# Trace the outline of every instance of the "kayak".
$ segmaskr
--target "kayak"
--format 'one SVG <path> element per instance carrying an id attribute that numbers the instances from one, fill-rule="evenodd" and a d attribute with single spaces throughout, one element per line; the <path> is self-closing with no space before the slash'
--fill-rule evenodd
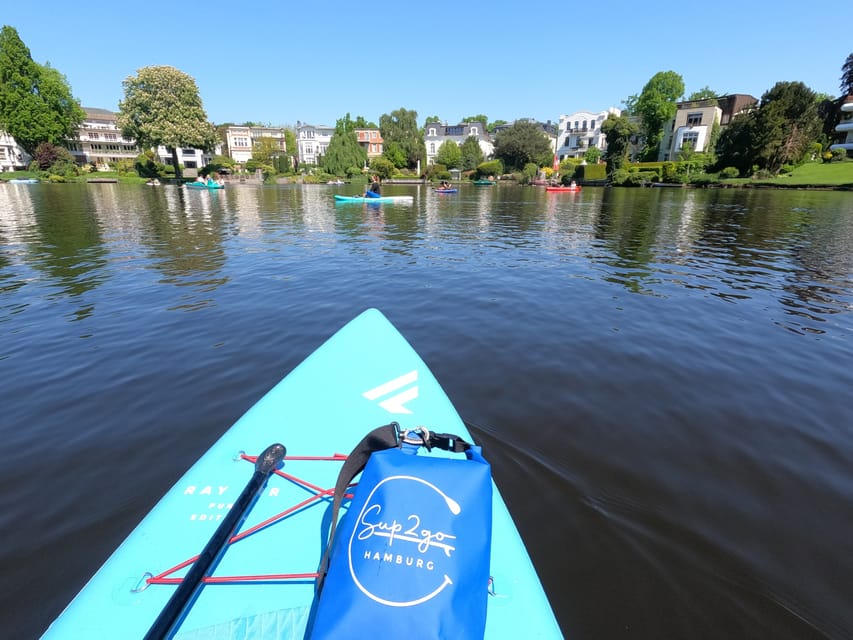
<path id="1" fill-rule="evenodd" d="M 186 183 L 185 186 L 190 188 L 199 189 L 223 189 L 225 184 L 219 184 L 213 183 L 213 184 L 194 181 L 195 182 Z"/>
<path id="2" fill-rule="evenodd" d="M 34 184 L 39 183 L 39 180 L 34 178 L 14 178 L 7 181 L 12 184 Z"/>
<path id="3" fill-rule="evenodd" d="M 437 193 L 442 193 L 446 194 L 455 193 L 459 190 L 456 188 L 447 188 L 443 189 L 439 188 L 437 188 L 433 190 Z"/>
<path id="4" fill-rule="evenodd" d="M 472 183 L 475 185 L 481 186 L 494 185 L 496 181 L 484 179 L 479 179 L 481 180 L 476 180 Z"/>
<path id="5" fill-rule="evenodd" d="M 579 186 L 572 187 L 570 186 L 548 186 L 544 189 L 549 192 L 579 192 L 582 188 Z"/>
<path id="6" fill-rule="evenodd" d="M 382 196 L 373 198 L 371 197 L 366 198 L 362 196 L 347 196 L 336 194 L 335 199 L 336 202 L 352 202 L 373 204 L 386 203 L 412 203 L 414 198 L 410 195 L 398 196 Z"/>
<path id="7" fill-rule="evenodd" d="M 403 429 L 427 424 L 471 441 L 470 433 L 426 364 L 381 312 L 370 308 L 345 325 L 261 398 L 186 472 L 121 544 L 46 631 L 43 638 L 143 638 L 198 557 L 235 504 L 241 505 L 241 489 L 253 481 L 271 443 L 282 443 L 286 449 L 285 465 L 272 474 L 247 516 L 180 622 L 175 637 L 185 640 L 239 638 L 243 640 L 266 638 L 303 639 L 315 596 L 315 580 L 325 544 L 330 498 L 345 455 L 372 429 L 396 420 Z M 490 574 L 493 579 L 488 600 L 485 638 L 562 638 L 560 629 L 525 547 L 497 488 L 493 486 L 492 505 L 493 516 Z M 420 455 L 452 455 L 435 448 Z"/>

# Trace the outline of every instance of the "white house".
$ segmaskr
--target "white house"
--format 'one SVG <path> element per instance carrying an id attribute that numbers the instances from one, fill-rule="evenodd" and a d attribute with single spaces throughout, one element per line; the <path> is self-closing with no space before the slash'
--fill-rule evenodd
<path id="1" fill-rule="evenodd" d="M 460 146 L 470 137 L 475 137 L 485 159 L 492 156 L 494 149 L 494 145 L 488 132 L 483 122 L 467 122 L 449 126 L 445 123 L 429 122 L 424 129 L 424 141 L 426 146 L 427 164 L 431 165 L 435 163 L 435 158 L 441 146 L 447 141 L 451 141 Z"/>
<path id="2" fill-rule="evenodd" d="M 296 134 L 297 138 L 298 156 L 300 164 L 317 164 L 320 157 L 324 155 L 327 149 L 332 136 L 335 130 L 334 127 L 324 126 L 317 126 L 311 125 L 297 121 Z"/>
<path id="3" fill-rule="evenodd" d="M 606 149 L 606 138 L 601 131 L 601 125 L 611 113 L 618 117 L 622 112 L 618 109 L 612 107 L 604 111 L 594 112 L 581 111 L 566 115 L 560 115 L 558 129 L 556 154 L 560 160 L 567 158 L 583 158 L 590 147 L 596 147 L 603 153 Z"/>
<path id="4" fill-rule="evenodd" d="M 116 123 L 116 114 L 108 110 L 97 108 L 84 107 L 85 117 L 75 137 L 68 141 L 68 147 L 78 164 L 94 163 L 99 169 L 105 170 L 120 160 L 125 159 L 134 160 L 140 152 L 134 140 L 123 137 Z"/>
<path id="5" fill-rule="evenodd" d="M 849 156 L 853 150 L 853 94 L 846 97 L 845 102 L 840 106 L 841 114 L 840 121 L 834 130 L 839 134 L 846 134 L 845 141 L 831 145 L 829 150 L 841 149 L 845 149 Z"/>
<path id="6" fill-rule="evenodd" d="M 678 102 L 675 118 L 664 125 L 664 136 L 660 145 L 658 161 L 677 160 L 684 145 L 688 143 L 695 152 L 707 151 L 715 121 L 721 127 L 727 126 L 733 117 L 754 105 L 758 101 L 750 94 L 732 94 L 709 99 Z"/>
<path id="7" fill-rule="evenodd" d="M 105 109 L 84 107 L 85 118 L 78 130 L 76 137 L 68 141 L 68 147 L 78 164 L 94 163 L 100 170 L 108 170 L 121 160 L 135 160 L 141 151 L 135 140 L 123 137 L 117 125 L 117 114 Z M 200 150 L 188 147 L 177 149 L 178 162 L 187 169 L 200 169 L 210 162 L 211 155 Z M 156 155 L 159 162 L 165 164 L 172 164 L 172 156 L 165 146 L 159 146 L 156 150 Z"/>
<path id="8" fill-rule="evenodd" d="M 239 163 L 244 163 L 252 158 L 252 152 L 255 142 L 263 138 L 273 138 L 282 152 L 286 152 L 285 133 L 284 128 L 276 128 L 253 126 L 229 126 L 226 131 L 226 140 L 230 157 Z"/>
<path id="9" fill-rule="evenodd" d="M 0 130 L 0 172 L 20 170 L 26 169 L 31 161 L 31 157 L 21 148 L 13 137 L 4 131 Z"/>

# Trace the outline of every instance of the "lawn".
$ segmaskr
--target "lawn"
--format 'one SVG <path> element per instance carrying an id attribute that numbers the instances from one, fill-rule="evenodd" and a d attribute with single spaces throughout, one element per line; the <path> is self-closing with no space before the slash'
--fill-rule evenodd
<path id="1" fill-rule="evenodd" d="M 827 163 L 807 163 L 798 167 L 788 174 L 783 174 L 771 179 L 759 181 L 759 182 L 777 185 L 815 185 L 838 186 L 842 185 L 853 186 L 853 161 L 848 160 L 843 162 Z"/>

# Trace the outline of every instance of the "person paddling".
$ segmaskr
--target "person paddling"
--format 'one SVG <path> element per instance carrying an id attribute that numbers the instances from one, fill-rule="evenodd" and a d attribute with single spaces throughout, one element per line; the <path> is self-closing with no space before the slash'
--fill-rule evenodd
<path id="1" fill-rule="evenodd" d="M 375 173 L 372 177 L 372 181 L 369 189 L 365 192 L 364 197 L 367 198 L 377 198 L 381 196 L 381 188 L 379 178 Z"/>

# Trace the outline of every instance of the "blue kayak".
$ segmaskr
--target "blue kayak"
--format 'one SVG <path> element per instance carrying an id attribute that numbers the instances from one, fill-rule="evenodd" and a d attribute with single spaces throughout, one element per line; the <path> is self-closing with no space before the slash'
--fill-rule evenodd
<path id="1" fill-rule="evenodd" d="M 188 183 L 184 185 L 189 188 L 198 189 L 223 189 L 225 185 L 214 183 L 207 183 L 196 181 Z"/>
<path id="2" fill-rule="evenodd" d="M 175 637 L 185 640 L 286 638 L 303 640 L 315 595 L 315 580 L 325 543 L 330 496 L 345 456 L 371 429 L 395 420 L 405 429 L 431 424 L 470 441 L 471 435 L 427 366 L 381 312 L 371 308 L 350 321 L 262 397 L 186 472 L 121 544 L 45 632 L 47 639 L 85 639 L 143 638 L 181 584 L 208 543 L 241 500 L 271 444 L 283 443 L 287 451 L 283 466 L 271 474 L 218 563 L 180 619 Z M 488 596 L 486 639 L 559 638 L 563 637 L 526 549 L 498 491 L 493 487 L 493 518 L 490 568 L 494 593 Z M 422 455 L 452 456 L 436 448 Z M 453 637 L 437 632 L 435 637 Z"/>
<path id="3" fill-rule="evenodd" d="M 347 203 L 366 203 L 370 204 L 389 203 L 401 203 L 412 204 L 414 199 L 413 196 L 385 196 L 375 197 L 347 196 L 336 194 L 335 199 L 336 202 Z"/>
<path id="4" fill-rule="evenodd" d="M 437 193 L 439 193 L 448 194 L 455 193 L 459 190 L 456 188 L 437 188 L 433 190 Z"/>

